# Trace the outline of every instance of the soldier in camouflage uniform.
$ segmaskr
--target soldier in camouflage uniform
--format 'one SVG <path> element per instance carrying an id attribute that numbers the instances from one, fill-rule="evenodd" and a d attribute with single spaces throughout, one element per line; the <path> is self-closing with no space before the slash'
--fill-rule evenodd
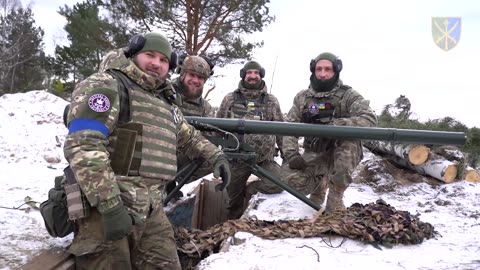
<path id="1" fill-rule="evenodd" d="M 191 55 L 182 55 L 179 60 L 179 65 L 176 70 L 179 75 L 177 78 L 172 81 L 172 84 L 181 97 L 181 101 L 179 107 L 183 114 L 187 116 L 210 117 L 214 117 L 211 104 L 202 97 L 204 84 L 213 73 L 213 65 L 202 57 Z M 205 162 L 195 171 L 190 180 L 196 180 L 212 172 L 212 163 Z M 177 150 L 177 165 L 180 170 L 192 163 L 192 160 L 185 155 L 183 149 L 179 147 Z"/>
<path id="2" fill-rule="evenodd" d="M 325 212 L 329 212 L 345 208 L 343 201 L 343 193 L 352 181 L 351 174 L 363 157 L 361 141 L 356 141 L 340 139 L 331 139 L 316 137 L 306 137 L 303 144 L 305 151 L 301 156 L 299 152 L 298 137 L 284 136 L 283 141 L 284 155 L 288 162 L 282 165 L 282 181 L 305 195 L 310 194 L 310 199 L 321 205 L 325 199 L 327 189 L 329 189 Z M 289 122 L 296 122 L 320 124 L 331 124 L 339 126 L 352 126 L 373 127 L 377 125 L 377 119 L 375 114 L 369 106 L 369 101 L 364 99 L 359 93 L 348 86 L 343 84 L 339 77 L 342 67 L 342 61 L 332 54 L 327 52 L 319 55 L 311 61 L 310 66 L 311 75 L 309 88 L 301 91 L 294 98 L 293 105 L 285 119 Z"/>
<path id="3" fill-rule="evenodd" d="M 242 118 L 251 120 L 274 121 L 283 121 L 283 115 L 277 98 L 267 92 L 267 87 L 263 78 L 265 75 L 265 71 L 258 62 L 252 61 L 248 61 L 240 71 L 240 75 L 241 79 L 236 90 L 230 93 L 225 96 L 216 115 L 217 118 Z M 240 217 L 244 210 L 250 196 L 257 192 L 267 193 L 280 193 L 282 189 L 267 179 L 261 179 L 253 182 L 246 187 L 246 183 L 253 170 L 239 160 L 232 163 L 232 181 L 227 190 L 229 197 L 228 207 L 229 213 L 229 218 L 234 219 Z M 282 140 L 281 136 L 269 135 L 248 134 L 243 136 L 244 141 L 254 147 L 257 158 L 256 162 L 261 167 L 270 171 L 273 176 L 280 179 L 280 167 L 274 160 L 275 150 L 275 143 L 282 150 Z"/>
<path id="4" fill-rule="evenodd" d="M 153 32 L 131 38 L 127 51 L 119 50 L 110 54 L 103 72 L 93 74 L 76 86 L 67 118 L 69 132 L 64 147 L 64 154 L 90 207 L 90 215 L 76 221 L 77 232 L 68 251 L 76 256 L 76 269 L 181 269 L 172 228 L 163 210 L 161 191 L 165 182 L 174 179 L 176 172 L 176 147 L 182 147 L 189 158 L 205 158 L 214 164 L 214 175 L 222 176 L 221 190 L 228 184 L 230 175 L 228 162 L 224 154 L 185 121 L 181 112 L 171 101 L 174 95 L 170 84 L 166 82 L 168 71 L 174 68 L 174 55 L 170 43 L 163 35 Z M 122 120 L 125 111 L 130 113 L 127 121 Z M 128 101 L 121 97 L 128 90 Z"/>

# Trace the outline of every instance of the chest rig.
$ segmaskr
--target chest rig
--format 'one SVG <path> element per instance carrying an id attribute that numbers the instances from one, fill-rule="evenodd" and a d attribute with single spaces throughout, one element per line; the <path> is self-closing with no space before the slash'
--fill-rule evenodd
<path id="1" fill-rule="evenodd" d="M 243 94 L 239 91 L 234 91 L 234 97 L 233 104 L 231 110 L 234 118 L 242 118 L 250 120 L 263 120 L 267 118 L 266 111 L 266 93 L 262 93 L 256 100 L 247 100 Z"/>
<path id="2" fill-rule="evenodd" d="M 342 107 L 341 101 L 343 97 L 346 92 L 350 87 L 343 85 L 339 87 L 339 89 L 332 93 L 327 95 L 319 95 L 319 93 L 306 95 L 304 105 L 302 109 L 302 123 L 323 124 L 328 124 L 332 122 L 334 118 L 347 117 L 346 113 L 346 109 Z"/>

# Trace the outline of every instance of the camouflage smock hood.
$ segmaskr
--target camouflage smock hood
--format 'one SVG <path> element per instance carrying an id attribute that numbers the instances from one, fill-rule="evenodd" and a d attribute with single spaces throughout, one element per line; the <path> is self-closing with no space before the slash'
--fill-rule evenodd
<path id="1" fill-rule="evenodd" d="M 264 93 L 268 93 L 268 89 L 264 81 L 262 79 L 258 88 L 252 89 L 246 88 L 243 83 L 244 81 L 245 80 L 240 80 L 237 91 L 239 91 L 243 94 L 246 99 L 253 100 L 258 99 L 260 95 Z"/>
<path id="2" fill-rule="evenodd" d="M 143 88 L 148 91 L 152 91 L 157 89 L 167 81 L 150 75 L 144 72 L 134 63 L 132 59 L 127 58 L 124 53 L 124 49 L 117 49 L 106 54 L 100 65 L 99 71 L 103 72 L 109 69 L 113 69 L 121 71 L 125 74 L 132 80 Z"/>

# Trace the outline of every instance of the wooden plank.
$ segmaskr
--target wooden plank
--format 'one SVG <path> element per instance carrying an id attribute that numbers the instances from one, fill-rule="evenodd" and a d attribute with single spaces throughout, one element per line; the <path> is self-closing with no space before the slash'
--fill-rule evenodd
<path id="1" fill-rule="evenodd" d="M 200 198 L 198 215 L 197 224 L 197 228 L 205 230 L 217 224 L 222 223 L 227 220 L 227 210 L 226 208 L 228 197 L 226 190 L 219 192 L 215 191 L 215 187 L 216 183 L 212 181 L 202 181 L 203 188 L 200 189 Z"/>
<path id="2" fill-rule="evenodd" d="M 65 251 L 65 249 L 58 247 L 54 247 L 54 248 L 46 250 L 41 251 L 39 254 L 34 257 L 27 264 L 23 265 L 21 269 L 26 270 L 75 270 L 75 261 L 74 256 Z"/>

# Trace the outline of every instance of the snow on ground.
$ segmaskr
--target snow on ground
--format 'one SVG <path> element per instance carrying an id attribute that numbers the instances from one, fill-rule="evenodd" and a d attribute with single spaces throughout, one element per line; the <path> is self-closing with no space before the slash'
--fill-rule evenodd
<path id="1" fill-rule="evenodd" d="M 439 238 L 427 240 L 418 245 L 397 245 L 390 249 L 384 247 L 380 250 L 371 245 L 337 236 L 305 239 L 297 238 L 277 240 L 265 240 L 244 232 L 239 232 L 227 242 L 223 252 L 211 255 L 199 264 L 198 269 L 256 269 L 362 269 L 480 269 L 480 185 L 462 181 L 441 185 L 432 185 L 427 182 L 417 182 L 406 185 L 399 185 L 385 193 L 361 180 L 350 186 L 345 195 L 346 206 L 357 202 L 365 204 L 381 199 L 399 210 L 406 210 L 413 214 L 420 214 L 420 221 L 431 223 L 440 234 Z M 61 122 L 65 101 L 43 91 L 33 91 L 23 94 L 5 95 L 0 98 L 0 224 L 0 269 L 16 269 L 41 249 L 57 246 L 66 246 L 71 240 L 71 236 L 61 239 L 51 238 L 46 231 L 40 213 L 27 205 L 22 205 L 29 196 L 33 202 L 43 202 L 47 197 L 47 192 L 53 185 L 54 177 L 61 174 L 66 164 L 61 146 L 67 131 Z M 288 193 L 254 196 L 259 202 L 255 209 L 249 210 L 248 215 L 262 220 L 301 219 L 313 217 L 315 211 Z M 392 180 L 388 174 L 377 173 L 375 183 L 380 186 Z M 361 167 L 365 167 L 366 161 L 379 158 L 367 152 Z"/>

